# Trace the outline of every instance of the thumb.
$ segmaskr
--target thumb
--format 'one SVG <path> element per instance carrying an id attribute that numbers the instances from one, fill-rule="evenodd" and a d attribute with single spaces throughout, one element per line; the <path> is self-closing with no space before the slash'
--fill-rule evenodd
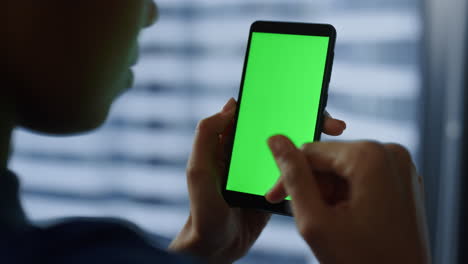
<path id="1" fill-rule="evenodd" d="M 203 119 L 198 123 L 194 140 L 192 152 L 189 163 L 189 167 L 191 166 L 199 168 L 209 168 L 209 165 L 213 165 L 215 161 L 215 156 L 220 143 L 220 135 L 228 126 L 232 120 L 236 108 L 236 104 L 235 100 L 231 98 L 222 109 L 222 111 L 210 117 Z"/>
<path id="2" fill-rule="evenodd" d="M 298 149 L 294 145 L 287 137 L 279 135 L 269 138 L 268 143 L 278 166 L 281 172 L 281 180 L 286 192 L 290 195 L 292 199 L 291 203 L 294 216 L 299 227 L 303 225 L 309 225 L 309 222 L 323 215 L 322 213 L 325 209 L 325 204 L 321 197 L 317 182 L 308 163 L 306 156 Z"/>
<path id="3" fill-rule="evenodd" d="M 231 98 L 224 107 L 221 112 L 200 121 L 197 127 L 196 134 L 194 140 L 192 151 L 187 167 L 187 174 L 190 194 L 197 196 L 201 195 L 208 190 L 211 192 L 216 192 L 218 181 L 212 177 L 217 173 L 217 157 L 220 144 L 220 135 L 228 126 L 234 117 L 236 106 L 235 100 Z"/>

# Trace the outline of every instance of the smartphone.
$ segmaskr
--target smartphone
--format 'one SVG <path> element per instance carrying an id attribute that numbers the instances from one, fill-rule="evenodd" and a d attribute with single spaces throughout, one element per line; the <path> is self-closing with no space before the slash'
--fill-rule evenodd
<path id="1" fill-rule="evenodd" d="M 263 197 L 281 176 L 267 143 L 267 139 L 273 135 L 282 134 L 288 136 L 297 147 L 305 143 L 319 140 L 321 135 L 324 110 L 327 103 L 329 82 L 331 77 L 336 37 L 336 30 L 332 25 L 320 24 L 262 21 L 256 21 L 251 25 L 238 100 L 238 106 L 235 117 L 234 136 L 230 146 L 231 150 L 222 191 L 224 199 L 232 207 L 254 208 L 278 214 L 291 215 L 289 197 L 279 204 L 271 204 Z"/>

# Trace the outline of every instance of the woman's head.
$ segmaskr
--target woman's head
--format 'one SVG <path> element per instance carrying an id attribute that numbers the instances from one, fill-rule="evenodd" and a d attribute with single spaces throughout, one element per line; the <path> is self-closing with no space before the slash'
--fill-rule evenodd
<path id="1" fill-rule="evenodd" d="M 0 104 L 6 106 L 1 110 L 10 112 L 16 124 L 40 132 L 57 134 L 83 132 L 98 127 L 105 120 L 112 101 L 121 93 L 132 85 L 132 74 L 129 69 L 136 61 L 138 51 L 137 38 L 141 29 L 152 24 L 157 16 L 157 8 L 151 0 L 82 0 L 78 1 L 48 0 L 6 0 L 7 10 L 6 24 L 1 25 L 5 28 L 5 40 L 2 40 L 3 62 L 5 67 L 0 88 Z"/>

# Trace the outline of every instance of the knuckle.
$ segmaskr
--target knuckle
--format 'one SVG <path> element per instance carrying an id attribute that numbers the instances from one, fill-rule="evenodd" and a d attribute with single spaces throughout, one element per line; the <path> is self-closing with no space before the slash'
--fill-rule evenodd
<path id="1" fill-rule="evenodd" d="M 305 151 L 309 149 L 313 146 L 313 143 L 304 143 L 300 148 L 300 150 Z"/>
<path id="2" fill-rule="evenodd" d="M 383 150 L 384 149 L 382 145 L 382 144 L 379 143 L 375 141 L 363 141 L 358 143 L 359 148 L 367 152 L 373 153 L 377 153 Z"/>
<path id="3" fill-rule="evenodd" d="M 202 168 L 201 168 L 198 166 L 194 166 L 189 165 L 186 169 L 186 174 L 188 178 L 193 179 L 200 178 L 200 177 L 209 173 L 206 169 Z"/>
<path id="4" fill-rule="evenodd" d="M 383 145 L 377 142 L 373 141 L 363 141 L 358 143 L 357 144 L 356 149 L 356 153 L 358 157 L 366 160 L 369 161 L 379 160 L 386 159 L 386 151 Z"/>
<path id="5" fill-rule="evenodd" d="M 401 172 L 405 172 L 407 173 L 402 173 L 402 175 L 407 175 L 409 180 L 414 178 L 414 181 L 421 185 L 422 183 L 422 178 L 417 174 L 415 166 L 412 160 L 411 154 L 409 152 L 404 146 L 397 144 L 391 143 L 393 144 L 386 144 L 385 146 L 387 150 L 391 153 L 394 158 L 395 165 Z"/>
<path id="6" fill-rule="evenodd" d="M 407 162 L 411 162 L 412 164 L 412 159 L 410 154 L 408 150 L 403 146 L 399 144 L 392 143 L 390 144 L 386 144 L 385 147 L 391 152 L 396 155 L 400 158 Z"/>
<path id="7" fill-rule="evenodd" d="M 197 125 L 197 131 L 205 131 L 209 130 L 211 122 L 211 117 L 207 117 L 209 118 L 205 118 L 199 121 Z"/>
<path id="8" fill-rule="evenodd" d="M 314 221 L 303 221 L 300 225 L 299 223 L 298 229 L 301 235 L 307 240 L 315 239 L 319 237 L 322 229 L 319 223 L 318 223 Z"/>

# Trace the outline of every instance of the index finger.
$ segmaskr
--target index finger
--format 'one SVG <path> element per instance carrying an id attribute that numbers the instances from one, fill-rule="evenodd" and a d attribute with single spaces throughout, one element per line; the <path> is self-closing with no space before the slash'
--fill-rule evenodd
<path id="1" fill-rule="evenodd" d="M 220 145 L 219 136 L 226 128 L 234 117 L 235 103 L 234 99 L 231 99 L 224 108 L 223 111 L 201 121 L 197 127 L 197 129 L 193 145 L 192 152 L 187 165 L 187 179 L 190 187 L 188 193 L 192 196 L 202 197 L 199 199 L 212 199 L 214 195 L 218 194 L 218 178 L 213 178 L 217 173 L 217 155 L 217 151 Z M 206 203 L 199 203 L 199 206 L 202 206 Z M 210 195 L 206 193 L 211 191 Z"/>
<path id="2" fill-rule="evenodd" d="M 294 145 L 289 139 L 280 135 L 269 138 L 268 143 L 271 149 L 276 162 L 281 172 L 281 178 L 284 184 L 285 189 L 292 199 L 291 203 L 293 208 L 293 213 L 299 226 L 305 225 L 308 226 L 310 221 L 315 221 L 319 216 L 323 216 L 322 211 L 326 208 L 320 194 L 315 178 L 312 173 L 305 155 L 298 149 Z"/>

